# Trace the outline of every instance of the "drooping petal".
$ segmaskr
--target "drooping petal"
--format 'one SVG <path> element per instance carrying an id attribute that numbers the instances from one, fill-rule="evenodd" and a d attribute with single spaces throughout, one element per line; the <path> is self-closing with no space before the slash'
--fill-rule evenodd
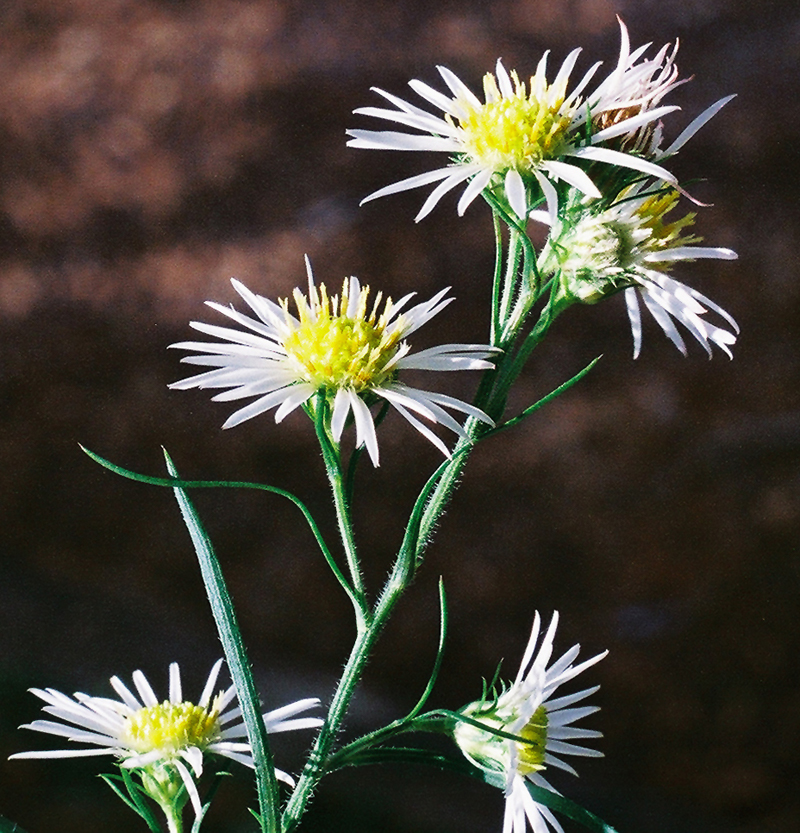
<path id="1" fill-rule="evenodd" d="M 527 201 L 527 192 L 522 178 L 517 170 L 512 168 L 507 173 L 505 179 L 505 191 L 509 204 L 518 217 L 525 218 L 528 212 Z"/>
<path id="2" fill-rule="evenodd" d="M 718 112 L 728 103 L 737 96 L 734 94 L 723 98 L 708 107 L 687 126 L 667 149 L 663 151 L 660 155 L 666 157 L 676 153 Z"/>
<path id="3" fill-rule="evenodd" d="M 673 174 L 661 166 L 640 157 L 614 150 L 609 148 L 591 147 L 586 146 L 570 151 L 570 155 L 579 158 L 602 162 L 632 169 L 655 177 L 675 185 L 678 181 Z"/>

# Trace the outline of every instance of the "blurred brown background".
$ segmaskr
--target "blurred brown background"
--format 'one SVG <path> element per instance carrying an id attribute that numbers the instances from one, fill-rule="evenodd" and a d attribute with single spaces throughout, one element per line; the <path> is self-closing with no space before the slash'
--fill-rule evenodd
<path id="1" fill-rule="evenodd" d="M 414 344 L 483 339 L 493 244 L 488 209 L 478 202 L 459 220 L 451 197 L 420 225 L 413 224 L 423 191 L 357 206 L 372 189 L 428 168 L 430 157 L 347 150 L 344 129 L 365 123 L 350 111 L 377 102 L 372 84 L 405 96 L 412 76 L 436 83 L 435 63 L 447 64 L 476 89 L 498 56 L 525 76 L 549 47 L 556 65 L 577 44 L 586 48 L 577 72 L 598 58 L 611 65 L 619 48 L 615 11 L 627 20 L 634 44 L 681 39 L 680 70 L 696 77 L 673 96 L 685 108 L 667 126 L 672 137 L 704 106 L 731 91 L 740 94 L 676 159 L 678 175 L 703 177 L 693 190 L 715 206 L 702 211 L 698 227 L 710 244 L 736 247 L 740 261 L 688 265 L 676 273 L 736 315 L 743 329 L 733 363 L 719 353 L 710 363 L 696 343 L 685 361 L 648 320 L 642 357 L 635 363 L 622 299 L 574 311 L 560 321 L 523 376 L 515 404 L 524 407 L 603 352 L 591 377 L 518 431 L 485 444 L 475 455 L 424 567 L 373 660 L 349 728 L 354 732 L 407 711 L 423 688 L 436 647 L 438 576 L 444 575 L 452 612 L 448 652 L 432 705 L 454 708 L 476 697 L 501 656 L 514 674 L 535 608 L 563 613 L 558 645 L 612 653 L 590 676 L 603 685 L 592 726 L 604 730 L 606 760 L 585 762 L 579 779 L 554 780 L 625 833 L 788 833 L 799 828 L 800 656 L 798 520 L 800 513 L 800 403 L 798 395 L 798 68 L 800 17 L 795 2 L 548 0 L 433 2 L 366 0 L 5 0 L 0 5 L 0 555 L 0 811 L 33 833 L 143 830 L 143 825 L 97 780 L 98 761 L 4 761 L 12 751 L 47 747 L 48 740 L 14 728 L 39 715 L 31 684 L 108 695 L 108 677 L 142 668 L 163 692 L 169 660 L 181 661 L 189 693 L 198 691 L 219 649 L 185 530 L 169 492 L 121 480 L 82 455 L 78 443 L 137 471 L 160 473 L 162 443 L 186 476 L 261 480 L 297 491 L 331 530 L 324 479 L 309 424 L 299 414 L 277 428 L 268 416 L 223 433 L 219 427 L 231 409 L 201 392 L 169 392 L 166 384 L 186 374 L 167 344 L 187 337 L 190 318 L 212 319 L 203 300 L 232 301 L 231 275 L 273 298 L 303 282 L 303 253 L 330 285 L 350 273 L 395 295 L 414 287 L 423 298 L 450 283 L 458 300 Z M 268 707 L 311 693 L 327 697 L 353 637 L 349 609 L 295 510 L 269 495 L 222 492 L 196 497 L 223 562 Z M 325 782 L 308 818 L 308 831 L 466 833 L 501 830 L 502 802 L 496 793 L 439 773 L 389 769 L 339 774 Z M 374 587 L 384 576 L 412 499 L 438 459 L 436 452 L 393 415 L 381 430 L 382 468 L 362 471 L 358 532 Z M 206 826 L 210 833 L 250 830 L 248 781 L 226 784 Z M 278 744 L 280 763 L 295 769 L 306 738 Z M 468 397 L 476 379 L 442 379 L 441 389 Z"/>

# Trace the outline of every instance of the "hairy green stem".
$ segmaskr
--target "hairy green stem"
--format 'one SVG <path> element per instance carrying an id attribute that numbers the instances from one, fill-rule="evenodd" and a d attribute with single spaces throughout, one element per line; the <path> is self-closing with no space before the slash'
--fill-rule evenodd
<path id="1" fill-rule="evenodd" d="M 417 501 L 404 540 L 382 592 L 373 609 L 368 608 L 353 534 L 348 498 L 353 482 L 344 483 L 339 454 L 326 429 L 327 407 L 323 394 L 315 401 L 315 425 L 333 494 L 339 528 L 355 592 L 362 604 L 355 641 L 332 699 L 325 723 L 318 734 L 301 775 L 284 810 L 281 821 L 281 833 L 292 833 L 298 825 L 319 782 L 329 769 L 334 743 L 376 641 L 422 558 L 435 526 L 452 496 L 472 448 L 479 439 L 494 429 L 473 417 L 469 418 L 450 459 L 425 487 L 430 490 L 426 503 L 424 489 Z M 486 371 L 473 403 L 498 422 L 503 417 L 509 390 L 531 352 L 545 335 L 553 319 L 564 307 L 552 293 L 532 330 L 524 337 L 523 332 L 531 309 L 543 292 L 532 245 L 524 229 L 507 218 L 501 208 L 492 201 L 497 249 L 493 287 L 493 307 L 490 328 L 493 344 L 499 337 L 504 351 L 495 370 Z M 504 220 L 509 228 L 508 248 L 503 259 L 503 240 L 499 220 Z M 403 730 L 399 723 L 391 726 L 398 731 Z M 520 260 L 525 274 L 520 277 Z"/>
<path id="2" fill-rule="evenodd" d="M 282 833 L 291 833 L 297 826 L 316 786 L 323 776 L 333 742 L 340 728 L 375 643 L 381 631 L 405 588 L 408 577 L 408 568 L 400 554 L 368 624 L 359 631 L 330 705 L 325 723 L 316 739 L 301 776 L 285 808 L 282 819 Z"/>
<path id="3" fill-rule="evenodd" d="M 324 391 L 320 391 L 316 398 L 314 410 L 314 423 L 332 493 L 338 525 L 352 584 L 354 605 L 359 629 L 363 627 L 367 607 L 366 602 L 366 595 L 355 543 L 347 495 L 347 488 L 342 473 L 339 455 L 327 433 L 326 424 L 327 409 Z"/>
<path id="4" fill-rule="evenodd" d="M 502 287 L 503 267 L 502 225 L 500 215 L 493 209 L 492 214 L 495 239 L 495 264 L 492 288 L 492 305 L 490 329 L 490 341 L 491 345 L 497 345 L 502 328 L 499 312 Z"/>

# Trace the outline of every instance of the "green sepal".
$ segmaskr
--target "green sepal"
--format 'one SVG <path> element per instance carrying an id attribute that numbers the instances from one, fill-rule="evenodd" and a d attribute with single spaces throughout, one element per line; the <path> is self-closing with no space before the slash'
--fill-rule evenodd
<path id="1" fill-rule="evenodd" d="M 253 756 L 263 833 L 276 833 L 279 824 L 277 782 L 266 729 L 260 708 L 259 699 L 231 600 L 213 547 L 185 490 L 179 486 L 172 487 L 195 550 L 214 619 L 237 694 Z M 168 472 L 179 483 L 178 474 L 168 454 L 164 451 Z"/>

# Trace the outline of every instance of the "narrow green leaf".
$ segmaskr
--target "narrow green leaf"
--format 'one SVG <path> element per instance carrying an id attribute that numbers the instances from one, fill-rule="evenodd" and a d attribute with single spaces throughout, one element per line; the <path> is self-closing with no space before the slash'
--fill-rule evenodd
<path id="1" fill-rule="evenodd" d="M 447 630 L 447 609 L 445 591 L 442 577 L 440 577 L 439 584 L 440 618 L 440 628 L 437 652 L 429 680 L 425 689 L 419 700 L 403 722 L 409 721 L 416 717 L 422 709 L 427 701 L 436 683 L 443 659 L 445 642 Z"/>
<path id="2" fill-rule="evenodd" d="M 579 381 L 592 370 L 602 357 L 602 355 L 592 360 L 589 364 L 571 378 L 516 416 L 493 429 L 487 431 L 484 437 L 488 437 L 498 433 L 514 426 L 559 396 Z"/>
<path id="3" fill-rule="evenodd" d="M 537 802 L 573 820 L 596 833 L 618 833 L 615 829 L 594 814 L 572 801 L 563 796 L 526 781 L 526 786 L 532 798 Z"/>
<path id="4" fill-rule="evenodd" d="M 162 828 L 151 811 L 137 794 L 137 787 L 130 779 L 130 775 L 126 773 L 127 778 L 114 775 L 103 774 L 99 776 L 129 808 L 143 819 L 152 833 L 162 833 Z M 124 783 L 128 791 L 128 795 L 124 794 L 116 781 Z"/>
<path id="5" fill-rule="evenodd" d="M 125 785 L 131 799 L 135 804 L 139 813 L 148 825 L 152 831 L 161 831 L 161 826 L 151 808 L 145 799 L 148 797 L 143 788 L 133 780 L 131 773 L 125 767 L 120 767 L 120 776 Z"/>
<path id="6" fill-rule="evenodd" d="M 184 489 L 175 485 L 174 492 L 197 555 L 201 573 L 226 659 L 237 693 L 254 759 L 257 788 L 263 833 L 277 833 L 279 828 L 277 783 L 265 725 L 260 709 L 260 703 L 234 610 L 213 546 L 201 523 L 197 514 Z M 165 451 L 168 473 L 176 479 L 178 474 L 169 456 Z"/>
<path id="7" fill-rule="evenodd" d="M 3 817 L 0 817 L 0 833 L 25 833 L 25 831 L 15 823 Z"/>
<path id="8" fill-rule="evenodd" d="M 462 757 L 453 757 L 422 748 L 408 747 L 381 746 L 364 749 L 342 761 L 340 765 L 332 767 L 331 771 L 351 766 L 394 764 L 398 763 L 411 764 L 423 764 L 457 772 L 467 775 L 474 775 L 474 767 Z"/>
<path id="9" fill-rule="evenodd" d="M 253 489 L 275 494 L 285 498 L 294 504 L 302 513 L 322 553 L 335 576 L 355 604 L 353 592 L 327 546 L 315 521 L 309 510 L 299 498 L 286 490 L 265 484 L 244 481 L 188 480 L 150 476 L 131 471 L 109 461 L 79 444 L 82 451 L 101 466 L 127 479 L 161 487 L 189 489 L 196 488 L 232 488 Z"/>
<path id="10" fill-rule="evenodd" d="M 343 762 L 342 766 L 373 765 L 400 763 L 417 765 L 422 764 L 470 776 L 482 781 L 490 786 L 501 789 L 505 789 L 505 779 L 502 773 L 487 772 L 476 767 L 463 758 L 455 758 L 421 748 L 407 747 L 374 747 L 362 751 Z M 537 802 L 569 818 L 596 833 L 618 833 L 615 829 L 597 816 L 574 802 L 561 795 L 526 781 L 526 786 L 532 798 Z"/>
<path id="11" fill-rule="evenodd" d="M 450 458 L 441 463 L 428 479 L 419 494 L 412 509 L 398 556 L 398 564 L 404 564 L 408 562 L 409 579 L 413 577 L 413 573 L 421 564 L 425 541 L 420 541 L 420 531 L 424 517 L 429 509 L 429 501 L 435 490 L 451 466 L 463 456 L 470 452 L 474 445 L 474 441 L 455 449 Z"/>
<path id="12" fill-rule="evenodd" d="M 196 816 L 191 829 L 191 833 L 199 833 L 202 822 L 224 778 L 229 777 L 232 773 L 222 770 L 215 774 L 215 777 L 204 798 L 200 814 Z M 259 821 L 261 825 L 261 820 L 258 815 Z"/>
<path id="13" fill-rule="evenodd" d="M 211 802 L 208 801 L 202 805 L 200 813 L 196 815 L 191 828 L 191 833 L 199 833 L 202 822 L 207 812 L 210 807 Z"/>

